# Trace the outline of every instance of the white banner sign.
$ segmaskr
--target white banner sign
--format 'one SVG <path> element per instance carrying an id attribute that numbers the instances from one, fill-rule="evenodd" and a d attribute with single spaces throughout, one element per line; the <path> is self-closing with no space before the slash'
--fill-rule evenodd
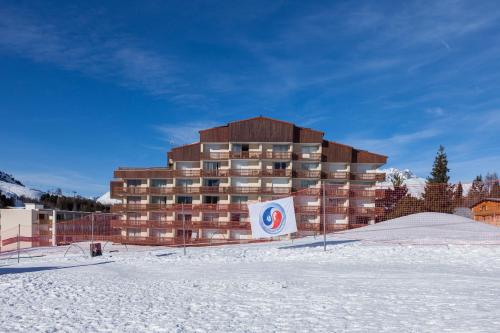
<path id="1" fill-rule="evenodd" d="M 248 204 L 252 234 L 252 238 L 267 238 L 289 234 L 297 232 L 297 228 L 294 209 L 293 196 L 281 199 L 271 201 Z"/>

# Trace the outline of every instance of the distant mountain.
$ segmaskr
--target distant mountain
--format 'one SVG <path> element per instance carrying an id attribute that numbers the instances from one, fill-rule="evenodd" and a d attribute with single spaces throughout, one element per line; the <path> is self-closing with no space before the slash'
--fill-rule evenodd
<path id="1" fill-rule="evenodd" d="M 426 180 L 427 179 L 416 176 L 413 172 L 408 169 L 401 170 L 396 168 L 390 168 L 386 169 L 381 169 L 378 171 L 386 174 L 386 180 L 383 182 L 379 182 L 378 185 L 392 187 L 391 179 L 396 175 L 400 176 L 403 181 L 403 183 L 408 189 L 408 193 L 412 196 L 417 198 L 421 198 L 425 190 Z M 472 183 L 462 183 L 464 194 L 466 196 L 468 192 L 472 185 Z"/>
<path id="2" fill-rule="evenodd" d="M 119 203 L 121 202 L 119 200 L 110 198 L 110 193 L 109 191 L 107 192 L 95 200 L 97 201 L 97 202 L 107 206 Z"/>
<path id="3" fill-rule="evenodd" d="M 16 199 L 22 197 L 38 200 L 44 192 L 39 190 L 27 188 L 23 183 L 16 179 L 11 175 L 4 172 L 0 171 L 0 192 L 4 195 L 10 198 L 14 198 Z"/>

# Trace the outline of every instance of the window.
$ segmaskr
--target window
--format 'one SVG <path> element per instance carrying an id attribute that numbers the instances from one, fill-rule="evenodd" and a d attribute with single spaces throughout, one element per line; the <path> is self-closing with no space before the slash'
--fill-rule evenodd
<path id="1" fill-rule="evenodd" d="M 127 186 L 130 187 L 135 187 L 140 186 L 142 182 L 141 181 L 140 179 L 130 179 L 128 180 L 127 181 Z"/>
<path id="2" fill-rule="evenodd" d="M 193 180 L 191 179 L 177 179 L 176 182 L 177 186 L 181 186 L 185 187 L 193 184 Z"/>
<path id="3" fill-rule="evenodd" d="M 165 196 L 152 196 L 151 199 L 151 203 L 156 204 L 166 204 L 167 200 L 167 197 Z"/>
<path id="4" fill-rule="evenodd" d="M 180 221 L 184 220 L 185 221 L 191 221 L 192 219 L 192 215 L 190 214 L 183 214 L 179 213 L 178 215 L 177 213 L 177 220 Z"/>
<path id="5" fill-rule="evenodd" d="M 287 145 L 273 145 L 273 152 L 288 152 L 289 148 L 289 146 Z"/>
<path id="6" fill-rule="evenodd" d="M 248 214 L 240 213 L 231 213 L 230 216 L 230 221 L 237 222 L 243 222 L 245 218 L 248 218 Z"/>
<path id="7" fill-rule="evenodd" d="M 139 196 L 128 196 L 127 198 L 127 202 L 130 203 L 135 203 L 137 204 L 141 202 L 141 197 Z"/>
<path id="8" fill-rule="evenodd" d="M 318 163 L 302 163 L 301 165 L 301 169 L 307 171 L 314 170 L 318 169 L 319 165 Z"/>
<path id="9" fill-rule="evenodd" d="M 166 187 L 167 185 L 167 180 L 165 179 L 152 179 L 151 182 L 151 187 Z"/>
<path id="10" fill-rule="evenodd" d="M 127 235 L 132 237 L 136 237 L 141 236 L 141 229 L 139 228 L 128 228 L 127 231 Z"/>
<path id="11" fill-rule="evenodd" d="M 151 220 L 158 221 L 166 221 L 167 219 L 167 215 L 163 213 L 153 212 L 151 214 Z"/>
<path id="12" fill-rule="evenodd" d="M 182 204 L 192 204 L 192 197 L 190 196 L 178 196 L 177 199 L 177 203 Z"/>
<path id="13" fill-rule="evenodd" d="M 218 179 L 205 179 L 205 186 L 212 187 L 218 187 L 220 184 L 220 180 Z"/>
<path id="14" fill-rule="evenodd" d="M 204 203 L 209 204 L 217 204 L 219 200 L 219 197 L 217 196 L 205 196 L 204 199 Z"/>
<path id="15" fill-rule="evenodd" d="M 231 198 L 231 202 L 234 203 L 246 203 L 248 201 L 248 197 L 246 196 L 232 196 Z"/>
<path id="16" fill-rule="evenodd" d="M 282 170 L 287 168 L 287 163 L 285 162 L 275 162 L 274 165 L 274 169 L 277 170 Z"/>
<path id="17" fill-rule="evenodd" d="M 219 214 L 217 213 L 207 213 L 203 214 L 203 221 L 213 222 L 217 222 L 219 217 Z"/>
<path id="18" fill-rule="evenodd" d="M 300 185 L 301 183 L 301 188 L 308 188 L 313 187 L 317 185 L 317 181 L 313 180 L 301 180 Z"/>
<path id="19" fill-rule="evenodd" d="M 235 152 L 248 152 L 249 150 L 249 144 L 233 144 L 232 147 L 232 151 Z"/>
<path id="20" fill-rule="evenodd" d="M 317 150 L 318 150 L 316 146 L 301 146 L 301 152 L 304 154 L 308 154 L 317 152 Z"/>
<path id="21" fill-rule="evenodd" d="M 218 170 L 220 167 L 220 162 L 204 162 L 204 169 L 207 170 Z"/>

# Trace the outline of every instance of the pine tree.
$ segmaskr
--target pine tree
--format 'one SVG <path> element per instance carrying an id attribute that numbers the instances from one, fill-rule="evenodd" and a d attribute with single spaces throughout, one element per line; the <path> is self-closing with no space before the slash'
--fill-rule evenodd
<path id="1" fill-rule="evenodd" d="M 442 145 L 441 144 L 436 155 L 431 175 L 431 176 L 427 178 L 428 183 L 447 184 L 449 180 L 448 172 L 451 171 L 447 168 L 448 164 L 447 156 Z"/>
<path id="2" fill-rule="evenodd" d="M 489 195 L 489 197 L 494 198 L 500 198 L 500 185 L 498 180 L 494 182 L 491 188 Z"/>
<path id="3" fill-rule="evenodd" d="M 453 199 L 454 205 L 456 207 L 462 207 L 464 204 L 463 191 L 463 187 L 460 181 L 456 186 Z"/>
<path id="4" fill-rule="evenodd" d="M 432 212 L 453 213 L 453 186 L 448 185 L 449 178 L 448 171 L 449 173 L 447 156 L 443 146 L 441 145 L 438 150 L 433 166 L 431 174 L 428 178 L 423 196 L 424 200 L 424 209 L 427 211 Z"/>
<path id="5" fill-rule="evenodd" d="M 473 182 L 467 196 L 468 206 L 470 206 L 474 205 L 480 201 L 488 196 L 488 191 L 483 180 L 482 175 L 478 175 Z"/>

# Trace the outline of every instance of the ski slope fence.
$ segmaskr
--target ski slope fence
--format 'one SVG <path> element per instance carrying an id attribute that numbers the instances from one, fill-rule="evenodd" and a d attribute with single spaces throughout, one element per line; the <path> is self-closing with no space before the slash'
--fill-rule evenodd
<path id="1" fill-rule="evenodd" d="M 413 241 L 404 236 L 405 229 L 418 228 L 423 232 L 412 243 L 424 245 L 432 244 L 433 239 L 447 239 L 447 243 L 460 244 L 500 244 L 500 193 L 498 193 L 498 182 L 492 183 L 477 182 L 462 187 L 457 184 L 416 184 L 396 185 L 388 184 L 372 186 L 356 184 L 325 184 L 321 186 L 303 189 L 293 192 L 298 233 L 280 239 L 289 239 L 335 233 L 340 238 L 356 238 L 363 239 L 364 235 L 376 233 L 376 237 L 369 236 L 368 241 L 380 243 L 397 243 L 404 239 L 406 244 Z M 33 248 L 48 248 L 58 246 L 67 246 L 83 242 L 117 243 L 122 244 L 174 246 L 203 246 L 260 242 L 269 240 L 235 239 L 227 239 L 225 230 L 235 228 L 250 233 L 250 225 L 245 205 L 240 205 L 241 211 L 238 221 L 229 221 L 212 217 L 205 220 L 204 208 L 229 215 L 226 205 L 193 205 L 182 206 L 183 210 L 199 213 L 199 221 L 193 219 L 184 221 L 174 220 L 127 220 L 126 227 L 139 228 L 149 232 L 155 229 L 182 229 L 182 235 L 187 235 L 186 230 L 194 230 L 204 228 L 214 230 L 210 237 L 155 237 L 152 232 L 146 236 L 129 237 L 124 230 L 123 215 L 114 213 L 89 213 L 79 218 L 57 221 L 54 231 L 53 225 L 40 223 L 29 226 L 20 226 L 2 231 L 0 258 L 11 257 L 13 253 L 21 253 Z M 438 226 L 430 226 L 429 216 L 421 213 L 447 213 L 447 220 Z M 381 225 L 376 231 L 372 228 L 385 221 L 398 221 L 403 217 L 407 217 L 401 227 L 394 223 Z M 158 208 L 160 212 L 174 210 L 174 216 L 180 208 L 166 204 Z M 459 233 L 453 237 L 447 237 L 448 230 L 460 229 Z M 268 199 L 276 199 L 290 195 L 277 195 Z M 469 227 L 471 221 L 479 227 Z"/>

